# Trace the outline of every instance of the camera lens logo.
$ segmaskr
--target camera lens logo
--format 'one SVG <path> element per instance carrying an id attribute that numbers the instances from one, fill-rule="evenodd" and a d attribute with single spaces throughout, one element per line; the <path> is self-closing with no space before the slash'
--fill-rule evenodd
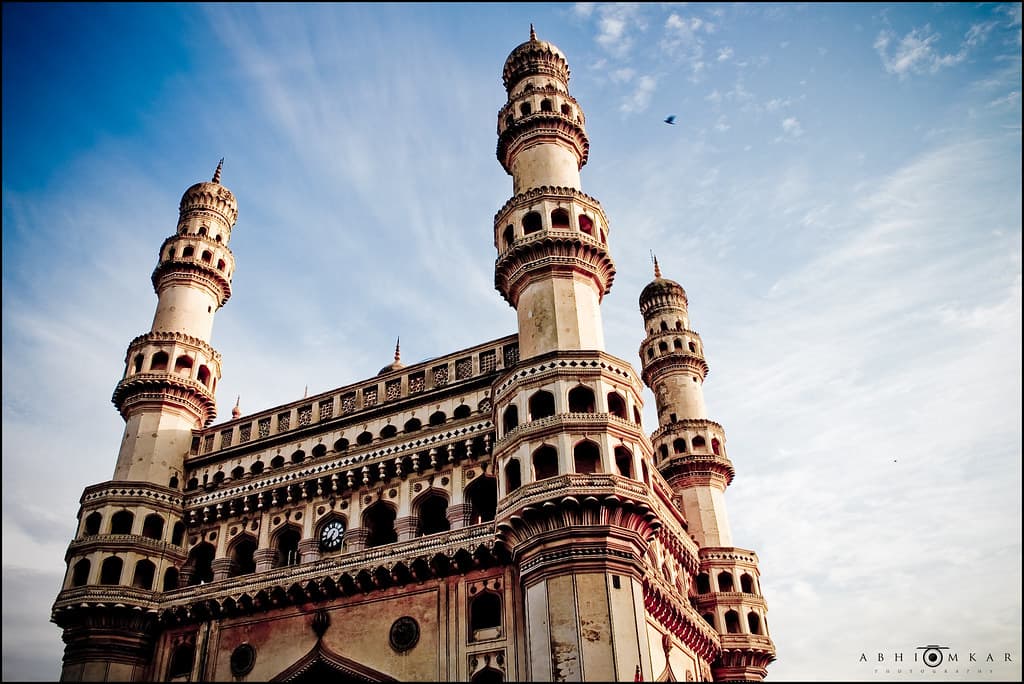
<path id="1" fill-rule="evenodd" d="M 932 645 L 921 647 L 917 647 L 917 650 L 923 651 L 921 657 L 924 664 L 929 667 L 937 667 L 941 665 L 944 659 L 943 651 L 950 649 L 947 647 Z"/>

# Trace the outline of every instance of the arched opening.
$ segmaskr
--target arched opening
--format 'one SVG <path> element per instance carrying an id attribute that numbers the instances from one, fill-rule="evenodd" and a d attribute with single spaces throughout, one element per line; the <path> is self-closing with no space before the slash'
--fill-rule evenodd
<path id="1" fill-rule="evenodd" d="M 204 364 L 199 367 L 197 374 L 197 380 L 205 386 L 209 386 L 211 375 L 209 368 Z"/>
<path id="2" fill-rule="evenodd" d="M 101 566 L 100 584 L 111 585 L 115 585 L 120 583 L 123 566 L 123 562 L 120 557 L 112 556 L 105 559 Z"/>
<path id="3" fill-rule="evenodd" d="M 182 253 L 182 257 L 185 258 L 192 257 L 194 254 L 194 247 L 190 245 L 184 248 Z"/>
<path id="4" fill-rule="evenodd" d="M 535 451 L 533 455 L 534 476 L 534 480 L 537 481 L 552 477 L 559 474 L 557 450 L 553 447 L 548 445 L 544 445 Z"/>
<path id="5" fill-rule="evenodd" d="M 173 260 L 175 255 L 175 250 L 173 247 L 168 249 L 167 255 L 167 259 L 169 260 Z"/>
<path id="6" fill-rule="evenodd" d="M 456 419 L 461 419 L 469 417 L 471 414 L 472 410 L 469 405 L 462 404 L 455 408 L 452 416 Z"/>
<path id="7" fill-rule="evenodd" d="M 553 112 L 553 107 L 552 103 L 550 99 L 543 99 L 541 102 L 541 112 Z"/>
<path id="8" fill-rule="evenodd" d="M 139 354 L 135 356 L 133 363 L 133 372 L 138 373 L 142 371 L 143 364 L 144 358 L 142 354 Z"/>
<path id="9" fill-rule="evenodd" d="M 172 591 L 178 588 L 179 584 L 179 575 L 178 570 L 174 567 L 169 567 L 165 572 L 162 589 L 165 592 Z"/>
<path id="10" fill-rule="evenodd" d="M 663 459 L 667 458 L 669 454 L 668 450 L 668 446 L 662 443 L 658 448 L 659 454 Z"/>
<path id="11" fill-rule="evenodd" d="M 668 332 L 668 325 L 669 324 L 662 320 L 661 325 L 661 331 L 664 332 Z"/>
<path id="12" fill-rule="evenodd" d="M 439 426 L 444 424 L 447 418 L 446 414 L 442 411 L 437 411 L 429 416 L 428 422 L 430 426 Z"/>
<path id="13" fill-rule="evenodd" d="M 500 670 L 487 666 L 472 676 L 471 681 L 474 684 L 496 684 L 504 682 L 504 675 Z"/>
<path id="14" fill-rule="evenodd" d="M 591 474 L 601 472 L 600 453 L 600 449 L 596 443 L 588 440 L 584 440 L 577 444 L 574 448 L 573 452 L 575 472 L 581 474 Z"/>
<path id="15" fill-rule="evenodd" d="M 569 391 L 568 395 L 569 411 L 572 413 L 592 413 L 596 412 L 596 408 L 594 392 L 589 387 L 583 386 L 578 386 Z"/>
<path id="16" fill-rule="evenodd" d="M 274 567 L 298 565 L 300 562 L 300 558 L 298 549 L 301 538 L 301 532 L 293 527 L 289 526 L 277 534 L 276 541 L 276 553 L 274 561 Z"/>
<path id="17" fill-rule="evenodd" d="M 709 574 L 701 572 L 696 577 L 697 594 L 706 594 L 711 592 L 710 579 Z"/>
<path id="18" fill-rule="evenodd" d="M 698 435 L 691 440 L 693 448 L 696 449 L 705 447 L 706 441 L 702 436 Z"/>
<path id="19" fill-rule="evenodd" d="M 688 342 L 688 347 L 690 351 L 695 353 L 697 351 L 696 346 L 693 342 Z"/>
<path id="20" fill-rule="evenodd" d="M 341 438 L 335 442 L 334 447 L 335 452 L 342 452 L 346 451 L 349 447 L 349 442 L 346 438 Z"/>
<path id="21" fill-rule="evenodd" d="M 753 579 L 748 573 L 743 573 L 740 578 L 741 591 L 744 593 L 753 594 L 754 593 L 753 586 Z"/>
<path id="22" fill-rule="evenodd" d="M 623 420 L 627 420 L 628 418 L 626 403 L 623 397 L 616 392 L 611 392 L 607 395 L 608 411 L 609 413 Z"/>
<path id="23" fill-rule="evenodd" d="M 616 447 L 614 452 L 616 464 L 619 474 L 625 477 L 633 478 L 633 468 L 632 464 L 633 456 L 630 451 L 623 447 Z"/>
<path id="24" fill-rule="evenodd" d="M 717 576 L 719 592 L 732 592 L 734 588 L 733 575 L 727 571 L 723 571 Z"/>
<path id="25" fill-rule="evenodd" d="M 706 613 L 702 615 L 702 616 L 705 621 L 713 628 L 715 628 L 715 624 L 714 615 L 711 613 Z"/>
<path id="26" fill-rule="evenodd" d="M 506 117 L 506 122 L 505 120 L 506 126 L 507 128 L 512 127 L 514 124 L 514 116 L 510 115 Z"/>
<path id="27" fill-rule="evenodd" d="M 142 532 L 142 536 L 154 540 L 161 540 L 163 536 L 164 524 L 164 520 L 159 514 L 149 514 L 144 520 Z"/>
<path id="28" fill-rule="evenodd" d="M 653 347 L 649 347 L 647 350 L 647 355 L 648 359 L 653 359 L 654 355 L 654 351 Z"/>
<path id="29" fill-rule="evenodd" d="M 528 404 L 531 421 L 554 415 L 555 413 L 554 396 L 550 393 L 544 390 L 540 390 L 530 397 Z"/>
<path id="30" fill-rule="evenodd" d="M 357 436 L 356 440 L 358 445 L 369 445 L 373 439 L 373 435 L 368 431 L 364 431 Z"/>
<path id="31" fill-rule="evenodd" d="M 278 455 L 271 459 L 270 465 L 272 469 L 277 469 L 283 467 L 285 464 L 285 460 L 283 456 Z"/>
<path id="32" fill-rule="evenodd" d="M 100 526 L 103 518 L 99 512 L 94 512 L 86 517 L 84 528 L 84 535 L 95 535 L 99 534 Z"/>
<path id="33" fill-rule="evenodd" d="M 207 227 L 203 226 L 201 226 L 197 234 L 200 236 L 206 236 L 208 233 Z"/>
<path id="34" fill-rule="evenodd" d="M 567 104 L 563 103 L 560 108 L 561 113 L 566 116 L 571 116 L 571 107 Z"/>
<path id="35" fill-rule="evenodd" d="M 569 213 L 565 209 L 559 208 L 552 211 L 551 216 L 552 229 L 557 229 L 568 230 L 571 226 Z"/>
<path id="36" fill-rule="evenodd" d="M 234 542 L 229 552 L 229 556 L 232 560 L 229 576 L 234 577 L 254 573 L 256 568 L 254 556 L 257 546 L 256 540 L 246 534 Z"/>
<path id="37" fill-rule="evenodd" d="M 516 428 L 519 422 L 518 415 L 518 409 L 516 405 L 512 404 L 506 408 L 503 414 L 503 433 L 507 433 Z"/>
<path id="38" fill-rule="evenodd" d="M 594 228 L 593 221 L 590 217 L 581 214 L 578 219 L 580 231 L 594 238 Z"/>
<path id="39" fill-rule="evenodd" d="M 318 444 L 312 448 L 312 457 L 317 459 L 321 458 L 325 456 L 327 452 L 327 447 L 322 444 Z"/>
<path id="40" fill-rule="evenodd" d="M 727 633 L 733 634 L 740 633 L 740 625 L 739 616 L 736 611 L 731 610 L 725 613 L 725 621 Z"/>
<path id="41" fill-rule="evenodd" d="M 397 427 L 393 425 L 387 425 L 382 428 L 380 435 L 380 439 L 388 439 L 392 438 L 396 436 L 398 432 Z"/>
<path id="42" fill-rule="evenodd" d="M 76 587 L 85 586 L 88 582 L 89 576 L 91 569 L 91 562 L 87 559 L 80 559 L 74 566 L 72 573 L 72 579 L 71 586 Z"/>
<path id="43" fill-rule="evenodd" d="M 471 507 L 470 524 L 493 521 L 496 513 L 498 491 L 496 478 L 481 476 L 466 488 L 464 495 Z"/>
<path id="44" fill-rule="evenodd" d="M 524 235 L 529 235 L 538 232 L 542 229 L 542 222 L 541 215 L 536 212 L 529 212 L 524 217 L 522 222 Z"/>
<path id="45" fill-rule="evenodd" d="M 148 591 L 152 590 L 156 567 L 151 561 L 145 559 L 140 561 L 136 564 L 132 584 L 133 587 Z"/>
<path id="46" fill-rule="evenodd" d="M 503 232 L 502 237 L 505 250 L 511 247 L 514 241 L 514 229 L 512 225 L 507 225 Z"/>
<path id="47" fill-rule="evenodd" d="M 500 637 L 502 620 L 501 609 L 501 599 L 499 595 L 490 591 L 482 591 L 470 600 L 469 612 L 470 634 L 470 640 L 475 641 Z"/>
<path id="48" fill-rule="evenodd" d="M 262 461 L 258 460 L 250 466 L 250 472 L 254 474 L 254 475 L 258 475 L 262 473 L 265 467 L 265 465 Z"/>
<path id="49" fill-rule="evenodd" d="M 676 350 L 682 350 L 683 348 L 682 342 L 679 338 L 675 338 L 673 341 L 673 349 Z"/>
<path id="50" fill-rule="evenodd" d="M 633 409 L 634 422 L 638 425 L 642 424 L 642 420 L 641 413 L 638 407 L 634 406 Z"/>
<path id="51" fill-rule="evenodd" d="M 679 454 L 686 452 L 686 443 L 684 438 L 678 438 L 673 441 L 673 449 L 674 453 Z"/>
<path id="52" fill-rule="evenodd" d="M 747 616 L 749 630 L 751 634 L 758 635 L 761 633 L 760 626 L 760 618 L 755 612 L 751 611 Z"/>
<path id="53" fill-rule="evenodd" d="M 195 646 L 191 644 L 182 644 L 174 650 L 168 670 L 168 679 L 186 678 L 190 679 L 192 672 L 195 655 Z"/>
<path id="54" fill-rule="evenodd" d="M 668 351 L 668 347 L 667 342 L 663 341 L 658 343 L 658 348 L 661 353 L 664 353 Z"/>
<path id="55" fill-rule="evenodd" d="M 177 475 L 172 475 L 169 480 L 168 486 L 173 489 L 178 489 L 179 483 L 179 479 Z"/>
<path id="56" fill-rule="evenodd" d="M 531 114 L 532 110 L 531 104 L 529 102 L 525 102 L 520 105 L 520 112 L 522 116 L 527 116 Z"/>
<path id="57" fill-rule="evenodd" d="M 208 250 L 204 250 L 201 256 L 201 260 L 206 263 L 212 263 L 212 253 Z"/>
<path id="58" fill-rule="evenodd" d="M 132 533 L 132 528 L 134 520 L 134 515 L 128 511 L 119 511 L 112 516 L 111 523 L 111 529 L 110 534 L 115 535 L 128 535 Z"/>
<path id="59" fill-rule="evenodd" d="M 236 466 L 231 469 L 231 480 L 241 480 L 245 475 L 245 469 L 241 466 Z"/>
<path id="60" fill-rule="evenodd" d="M 396 514 L 395 510 L 383 502 L 377 502 L 365 511 L 363 518 L 363 525 L 368 531 L 366 547 L 370 548 L 392 543 L 398 540 L 395 528 L 395 522 Z"/>
<path id="61" fill-rule="evenodd" d="M 217 269 L 223 272 L 226 266 L 226 262 L 223 259 L 219 259 L 217 265 Z"/>
<path id="62" fill-rule="evenodd" d="M 195 477 L 193 477 L 188 480 L 186 484 L 185 491 L 192 491 L 199 488 L 199 480 Z"/>
<path id="63" fill-rule="evenodd" d="M 217 471 L 214 475 L 212 479 L 214 485 L 220 485 L 224 480 L 226 476 L 223 471 Z"/>
<path id="64" fill-rule="evenodd" d="M 172 536 L 171 543 L 174 545 L 181 546 L 184 540 L 185 524 L 179 521 L 175 523 L 172 532 Z"/>
<path id="65" fill-rule="evenodd" d="M 153 355 L 150 365 L 150 371 L 166 371 L 168 366 L 169 355 L 165 352 L 160 351 Z"/>
<path id="66" fill-rule="evenodd" d="M 520 463 L 518 459 L 512 459 L 505 467 L 505 473 L 506 493 L 510 493 L 520 488 L 522 484 Z"/>
<path id="67" fill-rule="evenodd" d="M 192 358 L 186 355 L 182 355 L 177 358 L 175 362 L 174 372 L 178 374 L 188 375 L 193 366 L 193 362 Z"/>
<path id="68" fill-rule="evenodd" d="M 403 428 L 405 433 L 410 433 L 418 431 L 423 427 L 421 421 L 415 418 L 411 418 L 410 420 L 405 423 Z"/>
<path id="69" fill-rule="evenodd" d="M 720 455 L 720 441 L 716 438 L 712 438 L 711 444 L 713 453 L 716 455 Z"/>
<path id="70" fill-rule="evenodd" d="M 424 536 L 449 531 L 450 524 L 447 518 L 448 499 L 440 494 L 430 494 L 421 500 L 418 506 L 418 523 L 417 536 Z"/>
<path id="71" fill-rule="evenodd" d="M 291 463 L 295 464 L 302 463 L 305 459 L 305 453 L 301 450 L 297 450 L 290 456 Z"/>

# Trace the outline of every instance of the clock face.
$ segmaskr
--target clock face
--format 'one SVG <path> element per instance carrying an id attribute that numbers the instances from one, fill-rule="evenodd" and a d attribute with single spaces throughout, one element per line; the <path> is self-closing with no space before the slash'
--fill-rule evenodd
<path id="1" fill-rule="evenodd" d="M 321 531 L 320 536 L 320 546 L 322 550 L 331 551 L 339 549 L 342 545 L 345 528 L 343 523 L 337 519 L 326 524 Z"/>

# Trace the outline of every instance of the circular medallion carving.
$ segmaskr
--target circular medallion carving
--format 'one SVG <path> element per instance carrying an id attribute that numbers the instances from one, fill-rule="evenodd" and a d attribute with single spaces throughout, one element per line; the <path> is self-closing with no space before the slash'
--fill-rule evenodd
<path id="1" fill-rule="evenodd" d="M 398 495 L 397 494 L 397 490 L 395 489 L 391 489 L 388 493 L 389 498 L 393 498 Z"/>
<path id="2" fill-rule="evenodd" d="M 247 643 L 243 643 L 236 648 L 232 653 L 230 659 L 230 666 L 232 674 L 237 677 L 241 677 L 250 672 L 253 668 L 255 663 L 256 653 L 254 647 Z"/>
<path id="3" fill-rule="evenodd" d="M 389 641 L 392 648 L 398 652 L 402 652 L 410 650 L 417 644 L 420 633 L 418 622 L 414 618 L 407 616 L 403 616 L 395 621 L 391 627 L 389 635 Z"/>

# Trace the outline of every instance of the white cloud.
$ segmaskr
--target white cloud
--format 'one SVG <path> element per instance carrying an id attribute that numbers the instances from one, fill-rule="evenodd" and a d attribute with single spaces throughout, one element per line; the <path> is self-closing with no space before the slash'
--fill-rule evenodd
<path id="1" fill-rule="evenodd" d="M 912 74 L 936 73 L 944 68 L 955 66 L 965 61 L 970 50 L 985 42 L 997 22 L 984 22 L 971 25 L 956 51 L 943 53 L 938 46 L 941 35 L 933 31 L 928 24 L 915 28 L 897 40 L 897 35 L 889 29 L 883 29 L 876 38 L 874 46 L 880 57 L 886 71 L 903 79 Z"/>
<path id="2" fill-rule="evenodd" d="M 596 41 L 601 47 L 614 56 L 621 58 L 626 56 L 632 49 L 634 41 L 634 33 L 646 31 L 646 21 L 640 11 L 640 6 L 631 4 L 599 4 L 596 9 L 597 13 L 597 24 L 598 32 Z"/>
<path id="3" fill-rule="evenodd" d="M 613 83 L 627 83 L 631 81 L 635 75 L 634 69 L 630 68 L 622 68 L 612 71 L 610 74 L 610 78 Z"/>
<path id="4" fill-rule="evenodd" d="M 733 50 L 729 47 L 725 47 L 718 51 L 717 61 L 721 62 L 730 59 L 733 55 Z"/>
<path id="5" fill-rule="evenodd" d="M 1016 104 L 1020 102 L 1021 95 L 1021 91 L 1013 91 L 1005 96 L 989 102 L 988 107 L 999 107 Z"/>
<path id="6" fill-rule="evenodd" d="M 718 118 L 714 126 L 714 129 L 719 132 L 726 132 L 731 128 L 726 119 L 725 115 L 718 116 Z"/>
<path id="7" fill-rule="evenodd" d="M 788 117 L 782 121 L 781 125 L 784 132 L 787 135 L 794 138 L 802 136 L 803 132 L 803 129 L 799 121 L 794 117 Z"/>
<path id="8" fill-rule="evenodd" d="M 620 111 L 627 114 L 644 112 L 648 107 L 651 98 L 656 88 L 657 82 L 655 77 L 649 75 L 645 75 L 637 79 L 635 90 L 625 98 L 620 106 Z"/>
<path id="9" fill-rule="evenodd" d="M 697 17 L 685 17 L 673 12 L 665 21 L 663 38 L 660 43 L 660 47 L 667 56 L 674 59 L 678 59 L 689 65 L 691 73 L 690 78 L 694 81 L 698 80 L 706 67 L 703 57 L 704 53 L 704 40 L 701 34 L 712 33 L 715 29 L 714 25 Z"/>

